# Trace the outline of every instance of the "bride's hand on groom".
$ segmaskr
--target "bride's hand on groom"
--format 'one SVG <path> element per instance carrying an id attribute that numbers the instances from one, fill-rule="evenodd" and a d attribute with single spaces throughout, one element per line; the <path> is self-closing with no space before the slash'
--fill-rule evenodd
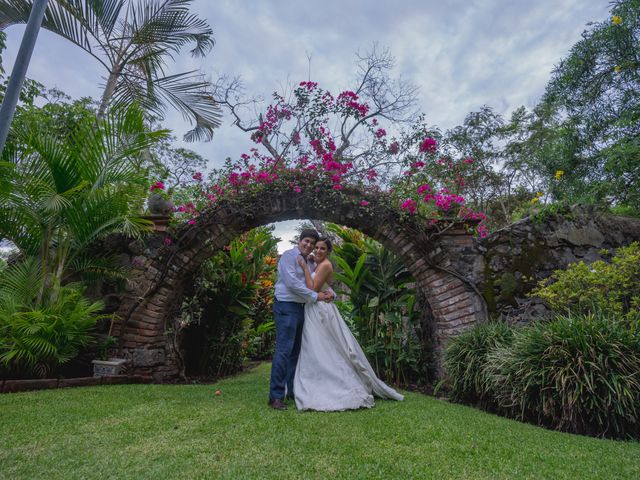
<path id="1" fill-rule="evenodd" d="M 326 292 L 319 292 L 318 294 L 317 301 L 323 301 L 329 303 L 333 300 L 333 296 L 330 292 L 324 291 Z"/>
<path id="2" fill-rule="evenodd" d="M 303 268 L 303 270 L 307 269 L 308 267 L 306 261 L 302 256 L 298 256 L 297 259 L 298 264 Z"/>

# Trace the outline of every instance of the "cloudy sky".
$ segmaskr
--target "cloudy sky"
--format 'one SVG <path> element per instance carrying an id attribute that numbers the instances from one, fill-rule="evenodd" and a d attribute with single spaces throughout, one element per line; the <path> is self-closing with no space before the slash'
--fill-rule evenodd
<path id="1" fill-rule="evenodd" d="M 350 88 L 355 74 L 355 53 L 367 51 L 374 43 L 389 48 L 396 61 L 395 74 L 419 86 L 420 106 L 430 124 L 446 129 L 459 125 L 468 113 L 486 104 L 506 115 L 521 104 L 531 108 L 539 100 L 552 69 L 579 39 L 588 22 L 602 20 L 608 15 L 609 3 L 605 0 L 328 0 L 322 2 L 297 0 L 195 0 L 193 10 L 208 21 L 214 31 L 215 47 L 205 59 L 193 59 L 186 55 L 179 57 L 173 70 L 202 69 L 212 80 L 223 74 L 242 77 L 247 94 L 268 99 L 273 91 L 308 78 L 310 67 L 311 79 L 333 92 Z M 82 51 L 46 31 L 41 31 L 27 75 L 49 87 L 57 87 L 73 97 L 100 96 L 104 73 L 98 63 Z M 231 125 L 231 119 L 226 117 L 224 126 L 218 130 L 213 141 L 188 145 L 208 160 L 211 166 L 219 165 L 227 157 L 236 158 L 250 146 L 244 134 Z M 8 29 L 8 48 L 4 56 L 5 67 L 10 71 L 24 30 L 21 25 Z M 165 124 L 180 136 L 189 129 L 179 114 L 168 112 Z M 279 229 L 280 236 L 289 236 L 290 223 Z"/>

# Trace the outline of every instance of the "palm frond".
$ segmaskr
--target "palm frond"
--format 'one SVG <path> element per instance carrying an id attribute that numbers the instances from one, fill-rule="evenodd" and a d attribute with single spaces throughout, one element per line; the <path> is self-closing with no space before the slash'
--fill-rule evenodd
<path id="1" fill-rule="evenodd" d="M 210 51 L 214 44 L 213 33 L 206 20 L 200 18 L 189 12 L 189 6 L 193 0 L 169 0 L 156 3 L 146 2 L 140 2 L 136 7 L 132 4 L 130 11 L 133 36 L 131 40 L 133 44 L 143 49 L 148 45 L 161 44 L 171 51 L 177 53 L 184 45 L 195 43 L 195 47 L 191 51 L 191 55 L 203 57 Z M 131 56 L 137 56 L 135 48 Z"/>
<path id="2" fill-rule="evenodd" d="M 102 3 L 95 0 L 55 0 L 48 3 L 42 23 L 42 27 L 67 39 L 89 53 L 104 65 L 106 65 L 94 52 L 95 47 L 101 44 L 101 38 L 102 34 L 99 20 L 93 7 L 97 3 Z M 33 6 L 33 0 L 5 0 L 0 3 L 0 29 L 4 29 L 11 25 L 26 23 L 28 19 Z M 112 9 L 106 8 L 105 12 L 111 13 Z"/>
<path id="3" fill-rule="evenodd" d="M 180 112 L 191 124 L 195 123 L 195 127 L 184 136 L 185 141 L 206 141 L 212 138 L 214 131 L 221 123 L 221 112 L 218 102 L 214 99 L 211 84 L 204 79 L 202 75 L 192 71 L 155 79 L 151 82 L 141 82 L 142 78 L 130 71 L 120 77 L 120 83 L 113 99 L 113 104 L 117 109 L 136 101 L 146 110 L 153 112 L 156 116 L 163 118 L 166 104 L 170 105 Z"/>
<path id="4" fill-rule="evenodd" d="M 40 290 L 43 280 L 42 270 L 39 261 L 32 257 L 27 257 L 25 260 L 8 266 L 3 272 L 0 282 L 0 304 L 4 305 L 8 299 L 23 305 L 30 305 Z"/>

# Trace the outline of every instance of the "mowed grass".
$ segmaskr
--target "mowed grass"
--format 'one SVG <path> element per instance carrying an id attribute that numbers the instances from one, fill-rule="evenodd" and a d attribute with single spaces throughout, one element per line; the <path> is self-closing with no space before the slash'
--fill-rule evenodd
<path id="1" fill-rule="evenodd" d="M 270 365 L 264 364 L 254 370 L 214 385 L 126 385 L 65 389 L 0 395 L 0 479 L 141 479 L 212 478 L 233 479 L 360 479 L 537 478 L 562 479 L 640 478 L 640 444 L 590 438 L 550 431 L 410 392 L 404 402 L 378 401 L 374 409 L 335 413 L 297 412 L 293 407 L 283 413 L 266 407 Z M 217 388 L 223 392 L 219 397 L 214 394 Z"/>

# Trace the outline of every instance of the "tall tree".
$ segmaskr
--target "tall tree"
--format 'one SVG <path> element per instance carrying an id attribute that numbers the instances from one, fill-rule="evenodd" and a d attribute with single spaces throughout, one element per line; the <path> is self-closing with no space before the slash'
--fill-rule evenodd
<path id="1" fill-rule="evenodd" d="M 193 45 L 190 53 L 196 57 L 204 57 L 214 45 L 212 31 L 207 22 L 189 11 L 191 0 L 68 0 L 49 0 L 42 27 L 65 38 L 84 50 L 100 63 L 108 73 L 97 116 L 101 119 L 109 106 L 118 107 L 136 102 L 155 116 L 162 118 L 168 104 L 179 111 L 196 127 L 185 134 L 185 141 L 210 140 L 214 130 L 220 123 L 220 109 L 212 94 L 211 86 L 198 71 L 192 71 L 169 75 L 166 73 L 167 63 L 187 45 Z M 1 0 L 0 5 L 0 30 L 14 24 L 26 23 L 33 4 L 33 0 Z"/>
<path id="2" fill-rule="evenodd" d="M 0 160 L 12 168 L 11 184 L 8 195 L 0 205 L 0 238 L 10 240 L 24 256 L 38 259 L 44 281 L 39 297 L 55 295 L 58 287 L 68 281 L 70 274 L 89 272 L 106 273 L 110 265 L 109 260 L 90 250 L 96 241 L 113 232 L 123 231 L 133 236 L 149 228 L 149 222 L 134 214 L 135 205 L 147 181 L 136 164 L 141 152 L 166 135 L 165 131 L 147 132 L 140 109 L 133 107 L 126 110 L 109 110 L 103 119 L 96 124 L 94 117 L 80 116 L 72 134 L 62 135 L 53 129 L 42 129 L 43 121 L 34 115 L 22 115 L 16 118 L 9 140 Z"/>
<path id="3" fill-rule="evenodd" d="M 582 182 L 582 189 L 598 197 L 629 204 L 640 210 L 640 0 L 620 0 L 613 2 L 609 18 L 593 24 L 584 32 L 581 40 L 573 46 L 569 54 L 555 69 L 537 113 L 558 131 L 556 157 L 549 159 L 549 173 L 559 169 L 566 173 L 567 184 L 572 180 L 576 189 Z"/>

